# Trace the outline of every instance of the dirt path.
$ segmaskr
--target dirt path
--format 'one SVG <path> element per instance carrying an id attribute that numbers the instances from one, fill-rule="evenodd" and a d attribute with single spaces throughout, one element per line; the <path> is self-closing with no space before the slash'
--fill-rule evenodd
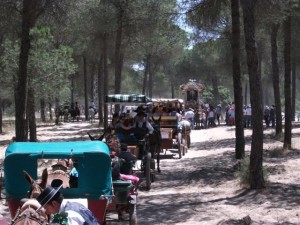
<path id="1" fill-rule="evenodd" d="M 192 131 L 191 137 L 192 145 L 188 152 L 182 159 L 178 159 L 178 153 L 174 150 L 169 150 L 162 155 L 161 166 L 162 172 L 156 175 L 156 179 L 150 191 L 144 190 L 142 181 L 138 197 L 138 224 L 148 225 L 159 224 L 194 224 L 221 225 L 248 224 L 240 219 L 249 216 L 254 224 L 300 224 L 299 214 L 300 210 L 300 181 L 299 170 L 300 159 L 299 140 L 300 128 L 293 129 L 293 146 L 297 147 L 292 151 L 285 152 L 284 156 L 272 158 L 270 153 L 274 149 L 282 146 L 282 143 L 273 139 L 273 130 L 265 130 L 264 147 L 264 166 L 268 175 L 267 188 L 261 191 L 253 191 L 241 188 L 235 175 L 235 152 L 234 127 L 223 126 L 212 129 Z M 39 128 L 39 141 L 54 140 L 88 140 L 86 132 L 90 130 L 96 131 L 96 127 L 86 123 L 73 123 L 52 127 L 45 126 Z M 251 140 L 251 130 L 245 130 L 247 155 L 249 153 Z M 3 205 L 5 201 L 1 200 L 0 214 L 7 215 L 7 208 Z M 5 143 L 1 141 L 0 153 L 2 157 L 5 149 Z M 129 224 L 127 223 L 107 223 L 111 224 Z"/>

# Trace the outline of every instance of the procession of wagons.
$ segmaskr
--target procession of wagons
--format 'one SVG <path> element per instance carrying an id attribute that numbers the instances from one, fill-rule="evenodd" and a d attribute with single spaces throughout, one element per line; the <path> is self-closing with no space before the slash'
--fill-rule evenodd
<path id="1" fill-rule="evenodd" d="M 62 183 L 62 187 L 61 191 L 66 200 L 74 201 L 78 201 L 90 209 L 94 214 L 100 224 L 104 224 L 108 222 L 110 218 L 110 214 L 115 213 L 118 221 L 125 219 L 122 214 L 126 213 L 126 220 L 131 224 L 137 224 L 137 216 L 136 212 L 137 198 L 137 193 L 135 190 L 135 184 L 129 180 L 113 179 L 112 154 L 113 143 L 108 143 L 104 141 L 82 141 L 60 142 L 15 142 L 9 145 L 6 150 L 4 162 L 4 175 L 5 193 L 10 213 L 12 219 L 11 224 L 26 224 L 25 221 L 33 221 L 29 224 L 47 224 L 48 222 L 40 213 L 40 208 L 36 209 L 28 203 L 29 193 L 37 186 L 43 188 L 41 180 L 46 170 L 48 174 L 47 179 L 44 184 L 51 185 L 59 179 Z M 176 117 L 167 115 L 163 116 L 152 115 L 149 119 L 157 123 L 160 141 L 154 141 L 160 144 L 157 151 L 151 150 L 151 145 L 147 137 L 141 140 L 132 141 L 134 140 L 124 141 L 129 151 L 136 156 L 138 162 L 131 171 L 133 175 L 139 174 L 145 182 L 145 189 L 151 190 L 151 184 L 155 179 L 155 168 L 159 166 L 159 156 L 155 164 L 154 156 L 167 149 L 178 149 L 179 159 L 185 154 L 190 146 L 190 134 L 191 130 L 187 127 L 179 131 Z M 111 106 L 107 108 L 111 110 L 117 105 L 123 107 L 132 107 L 132 112 L 137 106 L 158 105 L 172 105 L 177 107 L 186 104 L 186 100 L 176 99 L 151 99 L 144 95 L 125 94 L 127 95 L 108 95 L 105 99 L 105 103 Z M 78 173 L 75 183 L 70 177 L 69 168 L 70 165 L 74 165 Z"/>

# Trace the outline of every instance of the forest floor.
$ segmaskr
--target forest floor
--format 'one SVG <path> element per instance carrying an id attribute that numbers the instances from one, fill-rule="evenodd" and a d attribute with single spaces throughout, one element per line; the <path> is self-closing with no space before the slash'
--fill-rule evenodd
<path id="1" fill-rule="evenodd" d="M 299 138 L 300 132 L 299 124 L 295 123 L 292 130 L 293 140 L 293 150 L 281 151 L 283 145 L 282 140 L 274 139 L 274 130 L 270 128 L 264 130 L 264 160 L 263 165 L 266 176 L 266 188 L 262 190 L 250 190 L 240 185 L 239 179 L 236 175 L 235 144 L 235 127 L 222 125 L 218 127 L 202 130 L 193 130 L 191 134 L 191 146 L 186 155 L 179 159 L 176 149 L 165 150 L 161 156 L 161 173 L 156 173 L 156 179 L 149 191 L 145 190 L 143 178 L 140 185 L 137 207 L 138 224 L 148 225 L 169 224 L 229 225 L 248 224 L 285 225 L 300 224 L 300 142 Z M 64 123 L 58 126 L 44 124 L 38 126 L 38 141 L 55 141 L 88 140 L 87 131 L 99 135 L 97 125 L 84 122 L 74 122 L 72 123 Z M 5 150 L 14 135 L 14 131 L 7 131 L 0 135 L 0 167 L 2 170 Z M 10 221 L 9 214 L 5 199 L 5 193 L 2 189 L 0 213 Z M 245 129 L 246 155 L 250 154 L 252 129 Z M 129 224 L 123 223 L 108 222 L 107 224 Z"/>

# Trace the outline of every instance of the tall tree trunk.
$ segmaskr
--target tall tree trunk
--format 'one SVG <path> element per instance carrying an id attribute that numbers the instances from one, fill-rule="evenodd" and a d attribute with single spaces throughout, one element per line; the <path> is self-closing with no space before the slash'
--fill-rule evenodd
<path id="1" fill-rule="evenodd" d="M 146 92 L 147 84 L 149 71 L 149 67 L 151 59 L 151 55 L 149 54 L 147 54 L 145 61 L 144 77 L 143 80 L 142 94 L 144 94 L 145 96 Z"/>
<path id="2" fill-rule="evenodd" d="M 104 96 L 108 95 L 108 75 L 109 77 L 108 70 L 108 59 L 107 46 L 108 34 L 105 33 L 104 37 L 103 38 L 103 77 L 104 75 L 103 84 L 104 85 L 103 92 Z M 106 104 L 104 104 L 104 128 L 106 129 L 108 126 L 108 105 Z"/>
<path id="3" fill-rule="evenodd" d="M 291 16 L 288 16 L 284 22 L 284 52 L 285 78 L 284 83 L 285 105 L 285 117 L 284 136 L 284 143 L 283 147 L 287 149 L 291 149 Z"/>
<path id="4" fill-rule="evenodd" d="M 236 159 L 242 159 L 245 154 L 245 142 L 244 135 L 243 112 L 243 106 L 242 85 L 241 79 L 240 58 L 240 25 L 239 4 L 239 0 L 231 0 L 232 25 L 232 65 L 233 77 L 234 93 L 235 109 L 236 113 L 235 117 L 236 123 L 236 138 L 235 155 Z"/>
<path id="5" fill-rule="evenodd" d="M 75 102 L 74 101 L 74 77 L 75 77 L 73 73 L 71 76 L 71 103 Z M 76 72 L 76 75 L 79 75 L 77 73 L 79 72 Z"/>
<path id="6" fill-rule="evenodd" d="M 153 94 L 153 89 L 154 73 L 154 66 L 152 60 L 150 60 L 149 63 L 149 69 L 148 67 L 149 73 L 149 81 L 147 86 L 148 92 L 149 90 L 148 94 L 151 99 Z"/>
<path id="7" fill-rule="evenodd" d="M 46 122 L 45 109 L 45 101 L 43 97 L 41 100 L 40 98 L 40 107 L 41 111 L 40 109 L 40 114 L 42 122 Z"/>
<path id="8" fill-rule="evenodd" d="M 95 68 L 96 64 L 94 63 L 92 63 L 90 73 L 91 80 L 90 81 L 90 98 L 93 103 L 95 100 L 95 87 L 96 89 L 95 84 Z"/>
<path id="9" fill-rule="evenodd" d="M 277 50 L 278 52 L 277 43 L 277 38 L 278 34 L 279 24 L 272 24 L 271 31 L 270 39 L 271 43 L 271 49 L 272 69 L 272 76 L 274 95 L 275 104 L 276 124 L 276 135 L 280 135 L 282 132 L 282 124 L 281 109 L 280 88 L 279 72 L 278 61 L 278 55 Z"/>
<path id="10" fill-rule="evenodd" d="M 29 138 L 30 142 L 36 142 L 37 140 L 36 122 L 35 111 L 35 106 L 34 91 L 32 87 L 29 87 L 28 92 L 27 113 L 28 122 L 29 126 Z"/>
<path id="11" fill-rule="evenodd" d="M 83 67 L 84 83 L 84 94 L 85 100 L 84 104 L 85 108 L 84 110 L 85 114 L 85 120 L 88 120 L 88 93 L 87 82 L 88 84 L 87 77 L 87 60 L 85 56 L 83 56 Z"/>
<path id="12" fill-rule="evenodd" d="M 243 104 L 248 105 L 248 100 L 247 102 L 248 98 L 248 81 L 246 81 L 245 86 L 245 92 L 244 90 L 245 95 L 244 100 L 245 98 L 245 103 Z"/>
<path id="13" fill-rule="evenodd" d="M 292 104 L 291 102 L 292 106 L 292 111 L 291 120 L 294 121 L 295 121 L 296 109 L 296 64 L 295 59 L 293 59 L 292 68 Z"/>
<path id="14" fill-rule="evenodd" d="M 103 123 L 103 108 L 104 102 L 103 100 L 105 96 L 104 91 L 104 71 L 103 73 L 104 60 L 103 51 L 102 53 L 99 61 L 98 68 L 98 100 L 99 110 L 98 114 L 99 120 L 99 125 L 100 127 Z"/>
<path id="15" fill-rule="evenodd" d="M 15 83 L 14 95 L 15 99 L 15 115 L 16 119 L 15 123 L 16 141 L 27 141 L 26 128 L 27 127 L 26 122 L 26 107 L 27 95 L 28 81 L 27 66 L 30 49 L 30 38 L 29 34 L 30 30 L 34 23 L 34 19 L 32 16 L 31 7 L 34 1 L 30 0 L 23 0 L 22 23 L 21 39 L 21 43 L 19 59 L 19 69 L 17 79 Z"/>
<path id="16" fill-rule="evenodd" d="M 49 109 L 49 113 L 50 121 L 53 121 L 53 117 L 52 108 L 52 104 L 50 101 L 48 104 Z"/>
<path id="17" fill-rule="evenodd" d="M 0 99 L 0 134 L 4 133 L 3 132 L 3 101 L 1 97 Z"/>
<path id="18" fill-rule="evenodd" d="M 122 45 L 123 27 L 123 17 L 124 11 L 120 6 L 118 17 L 118 25 L 116 37 L 115 50 L 115 94 L 120 94 L 121 92 L 121 82 L 122 74 L 121 76 L 122 70 Z"/>
<path id="19" fill-rule="evenodd" d="M 255 38 L 255 27 L 254 12 L 256 0 L 242 0 L 243 15 L 244 23 L 245 42 L 245 46 L 247 57 L 247 61 L 250 84 L 250 100 L 252 108 L 252 129 L 253 127 L 250 160 L 250 189 L 260 189 L 265 187 L 265 183 L 263 173 L 263 168 L 262 164 L 263 160 L 263 117 L 261 93 L 261 78 L 258 72 L 258 65 L 257 52 Z"/>

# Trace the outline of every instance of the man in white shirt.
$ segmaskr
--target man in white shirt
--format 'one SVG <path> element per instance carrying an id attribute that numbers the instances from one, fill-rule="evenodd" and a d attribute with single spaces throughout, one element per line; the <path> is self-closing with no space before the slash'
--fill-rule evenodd
<path id="1" fill-rule="evenodd" d="M 67 219 L 68 225 L 99 225 L 98 221 L 97 220 L 93 214 L 88 208 L 81 204 L 77 202 L 63 201 L 63 196 L 59 191 L 59 190 L 62 186 L 61 184 L 61 186 L 57 188 L 49 187 L 45 188 L 43 192 L 37 197 L 37 201 L 41 204 L 42 207 L 44 207 L 47 215 L 54 215 L 57 213 L 67 212 L 67 216 L 66 221 Z"/>
<path id="2" fill-rule="evenodd" d="M 246 124 L 246 128 L 251 128 L 252 111 L 251 105 L 248 105 L 245 110 Z"/>
<path id="3" fill-rule="evenodd" d="M 191 108 L 189 108 L 188 111 L 186 111 L 184 116 L 186 120 L 187 119 L 190 123 L 191 125 L 191 129 L 194 129 L 194 118 L 195 114 L 193 109 Z"/>

